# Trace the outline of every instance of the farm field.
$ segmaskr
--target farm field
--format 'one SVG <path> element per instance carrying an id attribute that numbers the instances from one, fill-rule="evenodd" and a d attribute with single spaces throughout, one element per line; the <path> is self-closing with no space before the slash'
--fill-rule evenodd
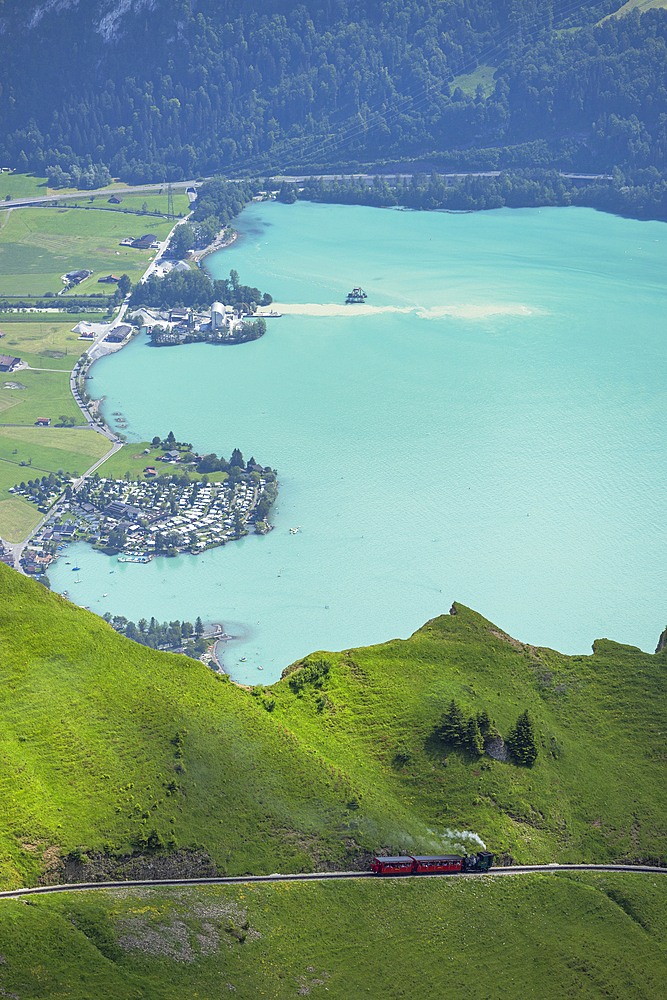
<path id="1" fill-rule="evenodd" d="M 497 877 L 433 879 L 131 889 L 32 897 L 29 904 L 12 900 L 0 901 L 0 941 L 5 961 L 0 970 L 1 989 L 24 1000 L 148 997 L 152 1000 L 216 1000 L 227 994 L 246 1000 L 262 995 L 283 1000 L 299 995 L 340 1000 L 446 997 L 450 1000 L 484 1000 L 501 995 L 511 1000 L 535 996 L 543 1000 L 560 1000 L 564 997 L 662 1000 L 667 966 L 667 877 L 579 873 Z"/>
<path id="2" fill-rule="evenodd" d="M 152 251 L 119 247 L 119 242 L 126 237 L 136 237 L 148 232 L 154 233 L 158 239 L 165 239 L 174 223 L 167 220 L 68 207 L 64 208 L 23 208 L 0 213 L 0 295 L 41 295 L 62 290 L 61 276 L 70 270 L 81 269 L 93 270 L 93 274 L 76 288 L 76 292 L 88 294 L 101 291 L 108 295 L 108 286 L 98 284 L 97 278 L 112 273 L 127 273 L 133 282 L 140 278 L 153 255 Z"/>
<path id="3" fill-rule="evenodd" d="M 47 188 L 47 177 L 41 177 L 30 174 L 8 173 L 0 173 L 0 200 L 20 198 L 45 196 L 50 193 Z"/>
<path id="4" fill-rule="evenodd" d="M 72 370 L 77 360 L 88 346 L 85 341 L 78 340 L 78 335 L 71 330 L 81 318 L 77 315 L 68 316 L 64 321 L 54 321 L 47 313 L 37 321 L 19 323 L 11 321 L 3 326 L 3 320 L 0 316 L 0 330 L 6 334 L 0 341 L 0 351 L 6 354 L 20 357 L 29 364 L 31 368 Z M 95 319 L 98 323 L 101 318 L 98 314 Z M 16 314 L 9 314 L 13 318 Z"/>
<path id="5" fill-rule="evenodd" d="M 69 370 L 65 368 L 57 371 L 21 369 L 0 380 L 0 425 L 19 425 L 32 426 L 39 417 L 49 417 L 54 422 L 62 415 L 73 418 L 76 424 L 83 423 L 83 417 L 71 394 L 69 387 Z M 4 387 L 9 384 L 22 385 L 22 389 Z"/>
<path id="6" fill-rule="evenodd" d="M 145 203 L 147 212 L 166 215 L 168 207 L 168 196 L 166 186 L 162 192 L 143 192 L 126 194 L 121 191 L 118 195 L 123 201 L 119 204 L 109 204 L 108 199 L 113 192 L 106 193 L 94 196 L 94 206 L 100 208 L 143 215 L 143 207 Z M 186 215 L 190 210 L 190 204 L 184 188 L 172 190 L 174 211 L 175 215 Z M 91 196 L 85 204 L 91 204 L 92 198 Z"/>
<path id="7" fill-rule="evenodd" d="M 26 427 L 22 428 L 0 428 L 0 536 L 12 542 L 21 541 L 44 515 L 35 505 L 20 497 L 8 495 L 7 490 L 23 481 L 38 478 L 61 469 L 73 475 L 79 475 L 110 449 L 110 442 L 102 435 L 90 429 L 76 430 L 71 429 Z M 22 461 L 31 464 L 20 465 Z"/>
<path id="8" fill-rule="evenodd" d="M 149 441 L 136 444 L 126 444 L 108 460 L 100 471 L 100 475 L 110 478 L 129 478 L 135 480 L 144 480 L 143 470 L 148 466 L 154 466 L 159 474 L 163 473 L 168 475 L 179 474 L 180 470 L 176 467 L 164 465 L 156 460 L 164 454 L 164 448 L 154 449 Z M 209 482 L 224 482 L 228 477 L 226 472 L 208 473 L 207 478 Z M 187 472 L 191 481 L 201 480 L 204 476 L 193 472 Z M 114 427 L 114 417 L 109 416 L 110 423 Z M 149 449 L 149 454 L 143 454 L 145 449 Z"/>
<path id="9" fill-rule="evenodd" d="M 10 542 L 20 542 L 37 525 L 44 514 L 38 510 L 36 506 L 19 497 L 11 497 L 7 499 L 0 499 L 0 536 Z M 6 463 L 0 462 L 0 497 L 4 493 L 5 484 L 10 482 L 11 474 Z"/>

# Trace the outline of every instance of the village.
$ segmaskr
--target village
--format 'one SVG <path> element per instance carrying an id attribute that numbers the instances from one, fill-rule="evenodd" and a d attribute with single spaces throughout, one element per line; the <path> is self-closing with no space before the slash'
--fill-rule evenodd
<path id="1" fill-rule="evenodd" d="M 143 481 L 130 481 L 94 476 L 84 480 L 77 492 L 68 487 L 60 500 L 54 504 L 49 515 L 23 555 L 24 568 L 29 572 L 41 573 L 63 553 L 67 543 L 85 541 L 123 562 L 147 563 L 155 556 L 173 556 L 185 551 L 196 553 L 241 538 L 254 528 L 255 533 L 266 534 L 272 529 L 266 518 L 277 493 L 274 471 L 255 467 L 235 478 L 218 483 L 185 480 L 169 481 L 163 476 Z M 146 469 L 147 474 L 157 476 L 156 469 Z M 52 503 L 55 497 L 49 496 L 47 503 Z"/>

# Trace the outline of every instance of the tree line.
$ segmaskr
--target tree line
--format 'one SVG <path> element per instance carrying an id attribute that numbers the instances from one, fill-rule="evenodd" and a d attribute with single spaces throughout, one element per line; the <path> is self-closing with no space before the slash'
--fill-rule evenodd
<path id="1" fill-rule="evenodd" d="M 481 755 L 489 744 L 499 739 L 500 735 L 486 709 L 476 713 L 466 713 L 454 698 L 452 699 L 437 729 L 437 734 L 443 742 L 454 748 L 459 748 L 475 756 Z M 538 747 L 533 722 L 527 710 L 521 714 L 505 738 L 504 743 L 514 762 L 531 768 L 538 755 Z"/>
<path id="2" fill-rule="evenodd" d="M 209 644 L 207 640 L 203 638 L 204 628 L 201 617 L 197 617 L 194 626 L 191 622 L 177 620 L 160 623 L 154 616 L 149 619 L 142 618 L 136 623 L 120 615 L 113 616 L 109 611 L 101 617 L 117 631 L 133 641 L 154 649 L 163 648 L 175 649 L 183 648 L 186 654 L 196 659 L 205 651 Z"/>
<path id="3" fill-rule="evenodd" d="M 183 271 L 174 270 L 164 277 L 159 277 L 152 273 L 146 281 L 139 282 L 133 287 L 129 302 L 129 308 L 136 309 L 146 305 L 161 309 L 169 309 L 177 306 L 198 309 L 208 309 L 215 300 L 238 309 L 244 307 L 244 311 L 254 312 L 259 305 L 268 306 L 273 301 L 271 295 L 256 288 L 241 283 L 237 272 L 232 268 L 229 278 L 212 280 L 203 269 Z"/>
<path id="4" fill-rule="evenodd" d="M 541 169 L 519 169 L 501 172 L 497 177 L 466 175 L 449 184 L 435 171 L 430 176 L 416 170 L 409 182 L 398 176 L 393 184 L 377 175 L 370 185 L 361 178 L 342 178 L 326 183 L 319 178 L 306 181 L 294 195 L 300 199 L 332 203 L 366 205 L 381 207 L 402 206 L 418 210 L 476 211 L 506 207 L 539 207 L 576 205 L 639 218 L 665 218 L 667 214 L 667 179 L 654 166 L 625 172 L 615 167 L 609 176 L 582 182 L 563 176 L 558 171 Z"/>

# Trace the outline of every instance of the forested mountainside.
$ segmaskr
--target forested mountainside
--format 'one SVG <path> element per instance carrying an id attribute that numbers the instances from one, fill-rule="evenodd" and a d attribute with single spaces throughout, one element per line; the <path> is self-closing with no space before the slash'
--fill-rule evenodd
<path id="1" fill-rule="evenodd" d="M 467 157 L 479 166 L 541 166 L 605 172 L 611 168 L 663 170 L 667 137 L 667 10 L 598 20 L 621 5 L 615 0 L 596 5 L 536 0 L 424 0 L 420 2 L 320 0 L 297 6 L 263 0 L 249 6 L 239 0 L 0 0 L 0 160 L 21 170 L 48 172 L 54 184 L 65 183 L 74 166 L 80 186 L 97 184 L 106 169 L 131 183 L 217 173 L 269 173 L 301 167 L 313 170 L 411 160 L 462 168 Z M 486 151 L 477 163 L 474 150 Z"/>

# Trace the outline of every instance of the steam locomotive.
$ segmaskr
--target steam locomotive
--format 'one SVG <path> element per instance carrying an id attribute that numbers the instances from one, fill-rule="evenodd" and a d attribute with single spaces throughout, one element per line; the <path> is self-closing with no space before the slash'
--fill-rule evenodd
<path id="1" fill-rule="evenodd" d="M 467 873 L 481 873 L 486 872 L 491 868 L 494 858 L 492 853 L 485 851 L 464 856 L 459 855 L 437 856 L 420 856 L 374 857 L 370 868 L 377 875 L 390 874 L 396 875 L 433 874 L 462 872 Z"/>

